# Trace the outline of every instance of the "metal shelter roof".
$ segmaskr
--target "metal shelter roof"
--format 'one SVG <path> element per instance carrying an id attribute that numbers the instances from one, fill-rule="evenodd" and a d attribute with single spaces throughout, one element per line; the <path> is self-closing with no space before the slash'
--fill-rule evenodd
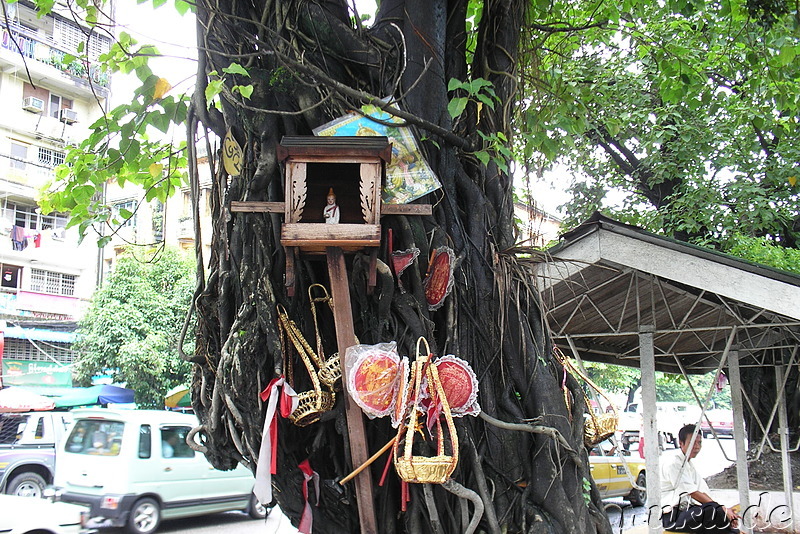
<path id="1" fill-rule="evenodd" d="M 762 266 L 654 234 L 595 213 L 587 222 L 562 236 L 560 243 L 547 251 L 547 257 L 539 267 L 538 283 L 554 342 L 568 354 L 576 352 L 585 360 L 639 367 L 639 333 L 653 327 L 656 370 L 674 373 L 705 373 L 715 370 L 726 347 L 739 349 L 741 367 L 783 364 L 800 345 L 800 276 Z"/>

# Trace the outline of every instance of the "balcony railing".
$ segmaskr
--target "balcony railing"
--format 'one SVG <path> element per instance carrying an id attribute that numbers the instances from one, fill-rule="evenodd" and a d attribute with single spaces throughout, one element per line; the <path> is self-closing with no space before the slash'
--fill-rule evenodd
<path id="1" fill-rule="evenodd" d="M 22 27 L 11 22 L 10 28 L 0 28 L 0 48 L 8 50 L 26 57 L 54 67 L 76 78 L 89 81 L 101 87 L 107 87 L 109 83 L 108 73 L 102 71 L 101 66 L 90 64 L 88 70 L 85 63 L 77 60 L 64 64 L 63 59 L 69 52 L 57 47 L 54 43 L 49 43 L 37 36 L 33 36 Z"/>

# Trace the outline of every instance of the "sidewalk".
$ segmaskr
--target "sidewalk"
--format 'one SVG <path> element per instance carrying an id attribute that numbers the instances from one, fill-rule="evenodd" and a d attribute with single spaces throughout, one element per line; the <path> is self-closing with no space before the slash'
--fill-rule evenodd
<path id="1" fill-rule="evenodd" d="M 792 532 L 791 528 L 785 530 L 790 524 L 791 512 L 787 506 L 784 491 L 764 491 L 750 490 L 750 503 L 752 510 L 747 516 L 752 518 L 752 511 L 756 510 L 753 506 L 758 506 L 763 513 L 763 519 L 769 524 L 784 527 L 784 530 L 755 530 L 755 532 Z M 612 528 L 614 532 L 623 532 L 627 534 L 649 534 L 650 531 L 647 526 L 647 516 L 645 512 L 634 517 L 631 525 L 627 525 L 621 529 Z M 726 506 L 733 506 L 739 502 L 739 495 L 738 490 L 728 489 L 712 489 L 709 494 L 714 500 Z M 795 491 L 792 498 L 796 516 L 800 516 L 800 492 Z M 655 532 L 663 532 L 662 528 Z"/>

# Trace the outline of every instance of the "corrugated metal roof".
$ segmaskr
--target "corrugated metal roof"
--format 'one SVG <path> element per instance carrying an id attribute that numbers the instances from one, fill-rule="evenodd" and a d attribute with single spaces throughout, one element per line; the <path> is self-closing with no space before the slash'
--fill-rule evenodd
<path id="1" fill-rule="evenodd" d="M 789 350 L 800 344 L 800 277 L 795 275 L 669 239 L 595 214 L 590 220 L 562 237 L 562 242 L 547 251 L 548 257 L 540 264 L 538 284 L 554 340 L 568 355 L 575 349 L 583 360 L 639 366 L 639 334 L 643 325 L 655 326 L 654 339 L 657 369 L 678 374 L 682 368 L 691 373 L 702 373 L 714 370 L 727 344 L 739 350 L 742 366 L 772 365 L 781 362 Z"/>

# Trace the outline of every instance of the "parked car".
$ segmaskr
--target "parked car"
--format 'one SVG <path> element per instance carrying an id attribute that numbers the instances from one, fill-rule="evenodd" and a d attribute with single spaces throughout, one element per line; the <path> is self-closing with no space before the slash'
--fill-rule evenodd
<path id="1" fill-rule="evenodd" d="M 23 413 L 0 413 L 0 490 L 11 495 L 41 497 L 46 486 L 53 483 L 55 468 L 56 448 L 67 433 L 72 420 L 70 412 L 57 412 L 43 411 Z"/>
<path id="2" fill-rule="evenodd" d="M 733 415 L 732 410 L 726 409 L 713 409 L 706 412 L 707 420 L 705 416 L 701 422 L 701 430 L 704 437 L 713 436 L 712 427 L 718 436 L 728 436 L 733 437 Z"/>
<path id="3" fill-rule="evenodd" d="M 46 499 L 6 495 L 0 495 L 0 533 L 7 534 L 77 534 L 91 532 L 85 528 L 88 517 L 88 511 L 86 507 L 65 503 L 51 501 Z"/>
<path id="4" fill-rule="evenodd" d="M 642 458 L 627 451 L 616 451 L 612 443 L 608 440 L 597 445 L 590 450 L 589 457 L 591 475 L 603 500 L 616 497 L 623 497 L 634 506 L 645 506 L 647 500 L 646 489 L 645 463 Z"/>
<path id="5" fill-rule="evenodd" d="M 59 466 L 55 479 L 56 492 L 61 501 L 90 506 L 90 527 L 124 526 L 133 534 L 150 534 L 156 531 L 162 519 L 181 518 L 240 509 L 255 518 L 265 518 L 268 510 L 259 504 L 252 493 L 254 478 L 251 472 L 241 465 L 230 471 L 215 470 L 202 454 L 191 448 L 187 441 L 191 430 L 199 424 L 195 415 L 153 410 L 116 410 L 95 408 L 73 410 L 74 422 L 71 432 L 57 453 Z"/>
<path id="6" fill-rule="evenodd" d="M 699 417 L 700 409 L 685 402 L 677 402 L 661 401 L 656 403 L 657 414 L 656 419 L 660 449 L 664 450 L 668 444 L 678 448 L 678 432 L 683 425 L 687 424 L 696 423 Z M 621 442 L 626 450 L 630 448 L 630 444 L 639 440 L 639 436 L 642 426 L 642 403 L 630 403 L 620 415 L 618 428 Z"/>

